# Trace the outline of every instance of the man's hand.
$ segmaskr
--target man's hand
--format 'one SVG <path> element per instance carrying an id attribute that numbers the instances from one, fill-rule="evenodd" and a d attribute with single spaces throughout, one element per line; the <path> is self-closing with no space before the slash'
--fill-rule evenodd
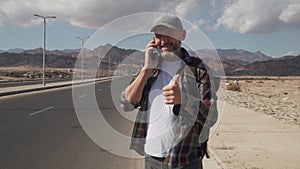
<path id="1" fill-rule="evenodd" d="M 150 42 L 149 43 L 146 48 L 145 59 L 145 63 L 144 68 L 147 69 L 152 69 L 156 67 L 158 63 L 158 56 L 154 56 L 154 55 L 158 55 L 154 53 L 154 50 L 158 50 L 154 48 L 156 48 L 155 42 L 154 40 Z"/>
<path id="2" fill-rule="evenodd" d="M 181 94 L 179 86 L 179 82 L 180 76 L 181 75 L 177 74 L 174 79 L 175 79 L 173 84 L 171 85 L 165 86 L 163 89 L 163 95 L 165 99 L 165 104 L 170 105 L 174 105 L 181 104 Z"/>

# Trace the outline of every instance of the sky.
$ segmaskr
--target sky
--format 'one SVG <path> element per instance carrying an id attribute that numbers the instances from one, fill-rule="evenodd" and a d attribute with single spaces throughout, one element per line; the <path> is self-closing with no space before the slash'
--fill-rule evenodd
<path id="1" fill-rule="evenodd" d="M 254 52 L 259 51 L 269 56 L 278 57 L 289 54 L 296 55 L 300 54 L 300 0 L 187 0 L 183 1 L 179 0 L 153 0 L 149 1 L 131 0 L 124 1 L 118 0 L 34 0 L 0 0 L 0 49 L 5 50 L 18 48 L 31 49 L 43 47 L 43 19 L 32 15 L 37 14 L 45 16 L 56 16 L 55 19 L 47 19 L 46 34 L 46 45 L 48 50 L 61 49 L 73 49 L 81 47 L 81 40 L 75 37 L 79 36 L 83 38 L 88 36 L 95 39 L 95 34 L 101 30 L 101 38 L 97 38 L 98 45 L 104 45 L 108 43 L 113 44 L 125 37 L 131 35 L 138 34 L 138 31 L 145 31 L 145 26 L 149 26 L 150 21 L 147 17 L 157 12 L 174 14 L 186 21 L 203 33 L 215 48 L 220 49 L 242 49 Z M 196 38 L 194 38 L 193 43 L 197 49 Z M 140 13 L 147 13 L 142 17 L 135 17 L 140 15 Z M 123 18 L 131 18 L 129 22 Z M 199 50 L 203 47 L 199 42 Z M 188 33 L 193 30 L 189 28 Z"/>

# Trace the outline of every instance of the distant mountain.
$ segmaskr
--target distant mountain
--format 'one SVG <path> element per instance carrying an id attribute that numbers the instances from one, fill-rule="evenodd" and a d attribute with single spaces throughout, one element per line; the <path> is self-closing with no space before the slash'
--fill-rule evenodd
<path id="1" fill-rule="evenodd" d="M 122 49 L 108 44 L 108 45 L 98 47 L 93 50 L 84 49 L 84 64 L 85 68 L 89 69 L 93 69 L 97 68 L 101 60 L 102 68 L 107 68 L 110 59 L 110 66 L 114 68 L 118 64 L 124 59 L 128 56 L 137 51 L 136 50 L 126 49 Z M 4 67 L 17 66 L 37 66 L 42 67 L 42 58 L 43 48 L 35 48 L 37 49 L 25 50 L 21 53 L 14 53 L 8 52 L 0 53 L 0 66 Z M 46 67 L 63 68 L 74 68 L 78 59 L 79 62 L 78 57 L 81 49 L 76 49 L 72 50 L 68 49 L 66 50 L 58 50 L 46 51 Z M 134 61 L 130 63 L 135 63 Z"/>
<path id="2" fill-rule="evenodd" d="M 46 55 L 50 55 L 65 56 L 78 57 L 78 55 L 81 50 L 82 49 L 64 49 L 62 50 L 46 50 Z M 18 54 L 22 53 L 27 54 L 42 54 L 43 52 L 43 48 L 29 49 L 27 50 L 19 48 L 15 48 L 17 49 L 1 50 L 0 49 L 0 53 L 7 53 Z"/>
<path id="3" fill-rule="evenodd" d="M 20 53 L 24 52 L 24 49 L 18 48 L 14 48 L 16 49 L 10 49 L 5 52 L 12 53 Z"/>
<path id="4" fill-rule="evenodd" d="M 286 56 L 282 56 L 282 57 L 278 58 L 277 59 L 291 59 L 297 57 L 293 55 L 286 55 Z M 275 58 L 276 59 L 276 58 Z"/>
<path id="5" fill-rule="evenodd" d="M 34 49 L 24 50 L 24 53 L 27 54 L 42 54 L 43 52 L 43 48 L 38 48 Z M 46 54 L 49 54 L 47 52 L 46 50 Z"/>
<path id="6" fill-rule="evenodd" d="M 299 56 L 286 58 L 282 58 L 265 61 L 259 61 L 246 65 L 241 65 L 234 68 L 226 71 L 226 75 L 230 75 L 235 76 L 235 75 L 240 76 L 246 75 L 257 76 L 299 76 L 300 74 L 300 54 Z"/>
<path id="7" fill-rule="evenodd" d="M 42 54 L 37 54 L 17 53 L 10 53 L 6 52 L 0 54 L 0 66 L 2 67 L 6 67 L 25 66 L 42 67 Z M 46 60 L 47 67 L 62 68 L 73 68 L 75 64 L 77 59 L 69 56 L 68 56 L 67 56 L 47 55 Z"/>
<path id="8" fill-rule="evenodd" d="M 65 56 L 70 56 L 77 57 L 77 56 L 81 49 L 65 49 L 63 50 L 46 50 L 46 55 L 50 55 Z M 42 54 L 43 52 L 43 48 L 38 48 L 34 49 L 24 50 L 23 53 L 28 54 Z M 12 53 L 11 51 L 10 53 Z"/>
<path id="9" fill-rule="evenodd" d="M 67 54 L 68 53 L 78 53 L 82 50 L 80 49 L 63 49 L 62 52 L 63 53 Z"/>
<path id="10" fill-rule="evenodd" d="M 273 59 L 273 58 L 264 54 L 259 51 L 258 51 L 254 53 L 244 50 L 238 49 L 215 49 L 217 50 L 209 49 L 202 49 L 196 51 L 196 54 L 201 57 L 206 57 L 215 56 L 217 51 L 218 56 L 221 58 L 229 59 L 230 60 L 235 61 L 241 64 L 247 64 L 252 63 L 258 61 L 264 61 Z"/>
<path id="11" fill-rule="evenodd" d="M 228 74 L 228 72 L 232 72 L 233 71 L 237 68 L 243 66 L 243 65 L 235 61 L 229 59 L 223 58 L 221 58 L 222 65 L 224 70 L 225 74 Z"/>
<path id="12" fill-rule="evenodd" d="M 221 72 L 225 71 L 225 75 L 230 76 L 234 76 L 251 75 L 255 76 L 259 75 L 268 76 L 291 76 L 300 75 L 300 56 L 286 56 L 279 58 L 272 58 L 260 52 L 251 52 L 243 50 L 231 49 L 220 49 L 214 50 L 204 49 L 193 52 L 189 51 L 192 55 L 197 55 L 203 59 L 208 65 L 217 71 Z M 121 63 L 122 68 L 126 71 L 131 72 L 135 70 L 137 66 L 142 64 L 144 59 L 144 52 L 130 49 L 124 49 L 108 44 L 107 45 L 98 47 L 92 50 L 84 49 L 84 66 L 86 70 L 94 70 L 99 68 L 103 70 L 109 70 L 113 71 Z M 4 51 L 2 54 L 0 50 L 0 67 L 17 66 L 42 66 L 42 48 L 36 48 L 38 49 L 26 50 L 20 53 L 21 49 L 10 50 L 10 52 Z M 63 68 L 74 68 L 78 59 L 80 49 L 66 49 L 64 50 L 56 50 L 46 51 L 46 67 Z M 9 53 L 14 51 L 16 53 Z"/>

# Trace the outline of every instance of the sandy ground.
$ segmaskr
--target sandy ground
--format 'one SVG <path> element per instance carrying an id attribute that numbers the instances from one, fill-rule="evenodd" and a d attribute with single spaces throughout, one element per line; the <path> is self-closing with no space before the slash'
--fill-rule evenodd
<path id="1" fill-rule="evenodd" d="M 220 122 L 210 138 L 210 147 L 220 159 L 227 168 L 232 169 L 295 169 L 300 168 L 300 125 L 299 121 L 300 107 L 300 77 L 292 78 L 275 78 L 271 80 L 244 80 L 238 81 L 241 87 L 241 92 L 235 91 L 227 91 L 225 109 Z"/>
<path id="2" fill-rule="evenodd" d="M 29 81 L 36 80 L 40 80 L 41 78 L 42 77 L 38 76 L 36 74 L 42 73 L 42 69 L 41 67 L 33 66 L 17 66 L 15 67 L 0 67 L 0 82 L 15 81 L 26 81 L 31 80 Z M 63 72 L 67 73 L 66 72 L 70 73 L 70 70 L 75 71 L 76 71 L 75 69 L 65 68 L 56 68 L 46 67 L 46 72 L 52 72 L 54 71 Z M 28 77 L 28 75 L 36 75 L 34 78 L 32 78 Z M 10 75 L 7 75 L 8 72 Z M 12 74 L 10 74 L 11 72 Z"/>

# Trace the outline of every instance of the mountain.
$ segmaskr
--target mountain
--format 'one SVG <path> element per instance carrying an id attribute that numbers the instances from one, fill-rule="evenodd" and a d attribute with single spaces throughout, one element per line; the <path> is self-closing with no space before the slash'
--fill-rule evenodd
<path id="1" fill-rule="evenodd" d="M 260 52 L 251 52 L 243 50 L 231 49 L 218 49 L 216 50 L 204 49 L 193 52 L 189 51 L 192 55 L 196 55 L 202 58 L 202 60 L 218 72 L 225 72 L 225 75 L 230 76 L 241 76 L 245 75 L 262 76 L 293 76 L 300 75 L 300 56 L 286 56 L 279 58 L 272 58 Z M 94 70 L 99 68 L 107 72 L 109 70 L 113 71 L 118 66 L 122 66 L 122 71 L 126 71 L 130 73 L 135 71 L 137 67 L 143 63 L 144 59 L 144 52 L 131 49 L 124 49 L 108 44 L 107 45 L 98 47 L 92 50 L 84 49 L 84 66 L 85 70 Z M 38 49 L 25 50 L 20 53 L 10 53 L 5 50 L 2 54 L 0 50 L 0 66 L 3 67 L 28 66 L 42 66 L 42 48 L 36 48 Z M 67 49 L 63 50 L 56 50 L 46 51 L 46 66 L 56 68 L 74 68 L 77 64 L 77 67 L 81 67 L 81 60 L 77 58 L 81 55 L 79 55 L 80 49 Z M 22 50 L 9 50 L 17 52 Z"/>
<path id="2" fill-rule="evenodd" d="M 51 55 L 64 56 L 68 56 L 77 57 L 78 53 L 82 50 L 80 49 L 66 49 L 62 50 L 46 50 L 46 55 Z M 24 50 L 23 53 L 30 54 L 42 54 L 43 52 L 43 48 L 38 48 L 34 49 Z M 12 53 L 11 51 L 10 53 Z"/>
<path id="3" fill-rule="evenodd" d="M 244 50 L 238 49 L 215 49 L 217 50 L 211 49 L 202 49 L 196 51 L 196 54 L 201 57 L 205 57 L 216 56 L 216 52 L 221 59 L 223 58 L 231 60 L 241 64 L 249 64 L 258 61 L 264 61 L 274 59 L 271 57 L 266 55 L 259 51 L 255 52 L 255 53 Z"/>
<path id="4" fill-rule="evenodd" d="M 78 55 L 81 50 L 82 49 L 65 49 L 61 50 L 55 49 L 57 50 L 46 50 L 46 55 L 50 55 L 65 56 L 78 57 Z M 31 49 L 27 49 L 27 50 L 19 48 L 6 50 L 0 50 L 0 53 L 6 53 L 4 52 L 11 53 L 17 53 L 34 54 L 42 54 L 43 52 L 43 48 L 39 47 L 41 48 Z M 84 49 L 86 50 L 84 51 L 90 51 L 88 50 Z"/>
<path id="5" fill-rule="evenodd" d="M 7 50 L 7 52 L 12 53 L 20 53 L 24 52 L 24 49 L 18 48 L 14 48 L 16 49 L 11 49 Z"/>
<path id="6" fill-rule="evenodd" d="M 63 49 L 62 52 L 63 53 L 67 54 L 68 53 L 78 53 L 82 50 L 80 49 Z"/>
<path id="7" fill-rule="evenodd" d="M 8 67 L 25 66 L 42 67 L 42 54 L 37 54 L 17 53 L 10 53 L 6 52 L 0 54 L 0 66 L 3 67 Z M 73 68 L 76 62 L 76 58 L 75 58 L 68 56 L 67 56 L 47 55 L 46 60 L 47 67 L 60 68 Z"/>
<path id="8" fill-rule="evenodd" d="M 101 63 L 103 68 L 107 68 L 110 59 L 110 66 L 114 67 L 120 62 L 128 56 L 137 51 L 136 50 L 128 49 L 122 49 L 108 44 L 108 45 L 98 47 L 93 50 L 84 49 L 84 64 L 85 68 L 89 69 L 93 69 L 97 68 L 101 58 Z M 21 53 L 16 53 L 6 52 L 0 53 L 0 66 L 3 67 L 28 66 L 37 66 L 42 67 L 42 58 L 43 48 L 37 48 L 35 49 L 25 50 Z M 78 60 L 79 53 L 81 49 L 68 49 L 64 50 L 58 50 L 46 51 L 46 66 L 56 68 L 74 68 L 77 62 L 78 66 L 81 66 L 80 63 L 81 60 Z M 131 63 L 135 63 L 133 60 Z"/>
<path id="9" fill-rule="evenodd" d="M 291 55 L 286 55 L 284 56 L 283 56 L 277 59 L 291 59 L 297 56 Z"/>
<path id="10" fill-rule="evenodd" d="M 281 58 L 272 60 L 264 61 L 259 61 L 246 65 L 241 65 L 237 67 L 235 67 L 235 69 L 228 70 L 226 71 L 226 75 L 235 76 L 235 75 L 240 76 L 249 76 L 247 75 L 254 76 L 300 76 L 300 54 L 299 56 L 287 58 Z"/>

